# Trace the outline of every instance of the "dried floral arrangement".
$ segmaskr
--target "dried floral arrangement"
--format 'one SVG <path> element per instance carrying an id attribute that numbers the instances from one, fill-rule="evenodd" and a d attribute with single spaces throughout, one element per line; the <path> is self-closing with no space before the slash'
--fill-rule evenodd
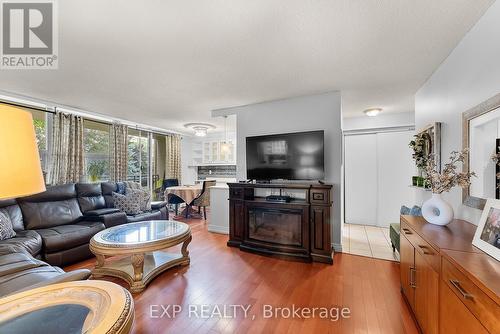
<path id="1" fill-rule="evenodd" d="M 500 166 L 500 153 L 493 153 L 491 156 L 491 158 L 495 163 L 498 166 Z M 500 173 L 496 173 L 497 184 L 496 188 L 500 188 Z M 500 152 L 500 147 L 498 147 L 498 151 Z"/>
<path id="2" fill-rule="evenodd" d="M 465 149 L 461 151 L 452 151 L 450 155 L 449 162 L 444 165 L 444 168 L 441 173 L 437 171 L 433 156 L 429 157 L 427 165 L 425 169 L 426 173 L 426 181 L 433 193 L 438 194 L 449 191 L 452 187 L 458 186 L 462 188 L 465 188 L 469 186 L 471 182 L 471 177 L 476 176 L 475 172 L 458 172 L 458 164 L 463 164 L 467 158 L 469 149 Z"/>
<path id="3" fill-rule="evenodd" d="M 425 169 L 429 158 L 428 156 L 428 152 L 426 152 L 426 147 L 427 143 L 426 134 L 424 133 L 419 133 L 414 136 L 414 140 L 410 141 L 409 146 L 413 151 L 412 157 L 415 161 L 416 167 L 420 169 Z"/>

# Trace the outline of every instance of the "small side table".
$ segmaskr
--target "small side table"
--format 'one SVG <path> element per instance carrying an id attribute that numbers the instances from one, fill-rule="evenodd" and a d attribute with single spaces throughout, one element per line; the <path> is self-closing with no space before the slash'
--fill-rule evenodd
<path id="1" fill-rule="evenodd" d="M 0 299 L 0 333 L 63 334 L 79 333 L 98 334 L 105 333 L 126 334 L 130 332 L 134 318 L 134 304 L 130 293 L 120 286 L 110 282 L 93 280 L 91 281 L 79 281 L 55 284 L 18 293 Z"/>

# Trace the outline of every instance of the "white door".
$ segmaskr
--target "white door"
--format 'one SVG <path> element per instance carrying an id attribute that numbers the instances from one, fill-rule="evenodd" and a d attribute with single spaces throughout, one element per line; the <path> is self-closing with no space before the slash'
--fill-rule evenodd
<path id="1" fill-rule="evenodd" d="M 345 222 L 349 224 L 358 224 L 388 227 L 390 223 L 399 222 L 399 213 L 401 205 L 412 205 L 414 201 L 413 192 L 409 187 L 414 170 L 413 162 L 408 144 L 413 135 L 413 131 L 404 131 L 400 132 L 392 132 L 367 134 L 345 135 Z"/>
<path id="2" fill-rule="evenodd" d="M 351 224 L 376 225 L 377 220 L 377 134 L 364 134 L 362 135 L 350 135 L 345 137 L 345 164 L 344 168 L 345 178 L 345 222 Z"/>
<path id="3" fill-rule="evenodd" d="M 377 226 L 388 227 L 390 223 L 399 223 L 399 214 L 401 205 L 407 205 L 411 206 L 414 202 L 414 195 L 412 189 L 408 187 L 411 183 L 411 178 L 414 173 L 415 169 L 411 154 L 411 149 L 407 146 L 413 135 L 413 131 L 405 131 L 403 132 L 397 132 L 381 133 L 377 134 L 378 192 Z"/>

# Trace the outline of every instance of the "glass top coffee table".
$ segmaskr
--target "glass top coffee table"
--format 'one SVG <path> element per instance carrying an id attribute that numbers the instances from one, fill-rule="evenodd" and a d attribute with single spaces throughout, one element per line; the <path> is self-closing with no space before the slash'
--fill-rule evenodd
<path id="1" fill-rule="evenodd" d="M 90 241 L 90 249 L 97 259 L 96 265 L 92 272 L 92 277 L 97 278 L 104 276 L 111 276 L 121 278 L 129 283 L 131 292 L 135 293 L 143 291 L 151 280 L 164 271 L 175 266 L 189 264 L 190 260 L 187 248 L 192 238 L 190 226 L 181 222 L 165 220 L 156 220 L 125 224 L 109 228 L 96 234 Z M 164 250 L 182 243 L 180 253 L 169 253 Z M 115 260 L 105 258 L 121 255 L 125 256 Z"/>

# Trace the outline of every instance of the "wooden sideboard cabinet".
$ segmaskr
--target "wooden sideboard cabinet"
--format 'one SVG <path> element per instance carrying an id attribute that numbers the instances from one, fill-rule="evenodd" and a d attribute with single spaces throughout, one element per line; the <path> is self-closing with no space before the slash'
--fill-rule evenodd
<path id="1" fill-rule="evenodd" d="M 472 240 L 476 226 L 462 220 L 455 220 L 445 227 L 429 224 L 421 217 L 401 216 L 400 249 L 401 290 L 410 307 L 423 334 L 500 333 L 500 263 L 472 245 Z"/>

